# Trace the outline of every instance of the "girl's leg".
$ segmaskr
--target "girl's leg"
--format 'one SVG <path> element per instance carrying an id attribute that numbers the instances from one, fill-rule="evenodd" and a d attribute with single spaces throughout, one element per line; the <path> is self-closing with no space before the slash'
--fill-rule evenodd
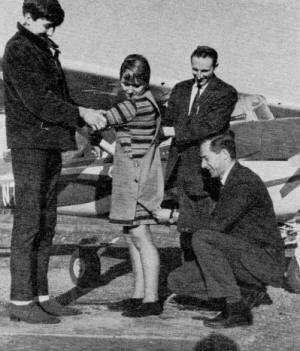
<path id="1" fill-rule="evenodd" d="M 138 299 L 140 298 L 144 298 L 144 277 L 140 255 L 140 254 L 132 238 L 132 229 L 128 231 L 124 227 L 124 232 L 126 233 L 125 237 L 129 250 L 131 261 L 133 271 L 134 281 L 134 287 L 132 295 L 132 298 Z"/>
<path id="2" fill-rule="evenodd" d="M 140 255 L 140 260 L 142 268 L 143 273 L 144 287 L 144 298 L 143 302 L 151 302 L 158 301 L 158 285 L 159 277 L 160 261 L 158 251 L 153 242 L 151 234 L 149 225 L 141 225 L 130 230 L 130 231 L 133 242 Z"/>

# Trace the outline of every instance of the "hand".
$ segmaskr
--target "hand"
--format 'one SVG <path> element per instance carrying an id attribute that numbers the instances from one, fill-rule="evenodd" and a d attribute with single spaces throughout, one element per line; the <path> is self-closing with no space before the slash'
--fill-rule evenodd
<path id="1" fill-rule="evenodd" d="M 176 209 L 172 210 L 168 208 L 160 208 L 152 213 L 153 215 L 159 223 L 164 224 L 172 224 L 176 222 L 177 222 L 179 214 L 177 210 Z"/>
<path id="2" fill-rule="evenodd" d="M 89 125 L 92 129 L 93 130 L 100 130 L 105 128 L 107 124 L 107 121 L 104 115 L 101 111 L 102 110 L 97 111 L 93 109 L 90 109 L 79 106 L 79 113 L 87 125 Z"/>
<path id="3" fill-rule="evenodd" d="M 168 224 L 168 221 L 170 217 L 170 209 L 163 209 L 161 208 L 153 212 L 152 213 L 153 216 L 159 223 L 164 224 Z"/>
<path id="4" fill-rule="evenodd" d="M 106 128 L 108 123 L 108 121 L 106 117 L 106 111 L 101 109 L 95 111 L 98 115 L 101 120 L 102 127 L 100 128 L 101 130 Z"/>
<path id="5" fill-rule="evenodd" d="M 98 109 L 100 110 L 96 110 L 96 111 L 104 116 L 106 116 L 107 112 L 106 110 Z"/>
<path id="6" fill-rule="evenodd" d="M 165 137 L 174 137 L 175 135 L 175 131 L 174 127 L 162 127 L 163 131 Z"/>
<path id="7" fill-rule="evenodd" d="M 99 146 L 94 146 L 91 148 L 91 152 L 95 157 L 96 159 L 100 159 L 102 155 L 102 152 Z"/>

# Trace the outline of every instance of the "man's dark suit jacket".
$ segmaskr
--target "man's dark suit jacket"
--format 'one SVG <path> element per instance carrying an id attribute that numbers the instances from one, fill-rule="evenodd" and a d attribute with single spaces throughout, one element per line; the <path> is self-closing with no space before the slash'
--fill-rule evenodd
<path id="1" fill-rule="evenodd" d="M 201 161 L 199 155 L 199 145 L 204 138 L 219 133 L 228 129 L 231 115 L 237 100 L 237 93 L 235 89 L 215 76 L 213 76 L 201 96 L 200 95 L 198 112 L 194 115 L 189 116 L 189 107 L 192 88 L 194 83 L 193 79 L 188 80 L 178 83 L 173 89 L 168 104 L 168 108 L 162 122 L 163 126 L 173 126 L 175 130 L 175 137 L 172 142 L 170 149 L 165 179 L 166 190 L 177 186 L 181 186 L 188 197 L 207 197 L 208 193 L 204 190 L 201 166 Z M 187 225 L 190 225 L 191 220 L 187 209 L 180 207 L 181 216 L 187 217 Z"/>
<path id="2" fill-rule="evenodd" d="M 211 215 L 203 225 L 202 229 L 210 229 L 230 235 L 253 244 L 252 246 L 255 250 L 255 246 L 265 249 L 266 253 L 274 258 L 274 270 L 271 276 L 275 279 L 271 283 L 276 286 L 281 284 L 284 267 L 284 244 L 279 232 L 271 198 L 262 180 L 252 171 L 236 162 L 229 174 L 224 186 L 221 190 L 219 199 Z M 264 268 L 257 265 L 256 262 L 245 262 L 254 275 L 256 270 L 261 270 Z M 274 274 L 277 270 L 278 274 Z"/>

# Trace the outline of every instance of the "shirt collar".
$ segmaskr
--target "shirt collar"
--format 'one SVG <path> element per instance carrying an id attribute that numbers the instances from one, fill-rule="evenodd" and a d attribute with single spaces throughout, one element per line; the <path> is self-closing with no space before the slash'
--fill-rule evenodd
<path id="1" fill-rule="evenodd" d="M 17 25 L 17 27 L 20 33 L 26 37 L 31 41 L 35 43 L 36 45 L 45 50 L 46 49 L 50 49 L 54 50 L 56 54 L 59 54 L 60 53 L 58 45 L 53 41 L 49 38 L 45 36 L 39 36 L 34 34 L 23 26 L 22 24 L 18 22 Z"/>
<path id="2" fill-rule="evenodd" d="M 232 164 L 232 166 L 231 164 L 220 178 L 220 180 L 223 186 L 224 186 L 229 174 L 236 162 L 235 160 Z"/>
<path id="3" fill-rule="evenodd" d="M 208 86 L 209 82 L 209 80 L 206 84 L 200 87 L 200 91 L 204 91 L 207 86 Z M 197 90 L 198 89 L 198 85 L 197 82 L 194 82 L 193 87 L 193 91 L 194 89 Z"/>

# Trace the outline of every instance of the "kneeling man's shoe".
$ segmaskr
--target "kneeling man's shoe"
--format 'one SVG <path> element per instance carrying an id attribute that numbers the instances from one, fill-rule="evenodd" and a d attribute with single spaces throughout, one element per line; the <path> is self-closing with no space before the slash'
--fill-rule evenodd
<path id="1" fill-rule="evenodd" d="M 33 324 L 56 324 L 61 321 L 56 317 L 47 313 L 43 310 L 35 303 L 31 303 L 27 305 L 21 305 L 21 306 L 13 304 L 8 304 L 7 308 L 9 316 L 12 321 L 22 321 Z"/>
<path id="2" fill-rule="evenodd" d="M 227 304 L 225 309 L 216 317 L 212 319 L 205 319 L 203 323 L 205 326 L 213 328 L 227 328 L 252 325 L 253 319 L 250 309 L 241 301 L 240 302 L 229 304 Z"/>
<path id="3" fill-rule="evenodd" d="M 48 300 L 40 303 L 41 308 L 46 312 L 51 315 L 54 316 L 69 316 L 82 314 L 83 313 L 79 310 L 71 307 L 64 306 L 59 303 L 54 299 L 50 299 Z"/>
<path id="4" fill-rule="evenodd" d="M 224 307 L 224 303 L 225 302 L 220 299 L 212 299 L 207 301 L 205 300 L 201 300 L 200 298 L 192 297 L 184 295 L 178 295 L 173 297 L 170 301 L 171 304 L 176 305 L 179 307 L 177 308 L 181 310 L 200 311 L 221 311 Z"/>
<path id="5" fill-rule="evenodd" d="M 272 300 L 265 290 L 253 290 L 246 293 L 243 297 L 245 304 L 251 309 L 255 307 L 257 307 L 263 304 L 267 305 L 271 305 L 272 304 Z"/>

